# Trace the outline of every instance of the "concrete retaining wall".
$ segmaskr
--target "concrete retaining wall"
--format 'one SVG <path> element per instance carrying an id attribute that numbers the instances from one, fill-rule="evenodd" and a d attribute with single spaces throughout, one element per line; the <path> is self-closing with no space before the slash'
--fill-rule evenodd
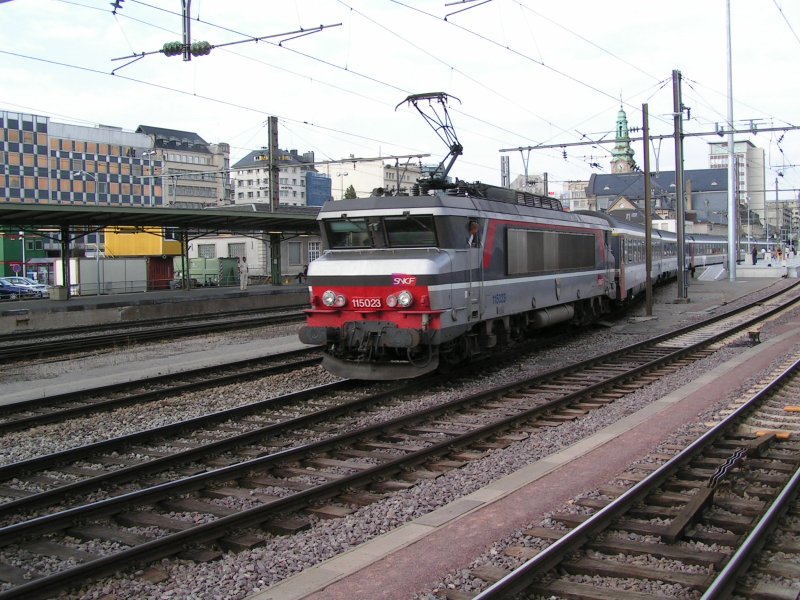
<path id="1" fill-rule="evenodd" d="M 200 296 L 201 292 L 190 292 L 194 297 L 183 292 L 173 292 L 171 296 L 150 297 L 136 296 L 114 296 L 105 301 L 89 304 L 78 298 L 63 302 L 42 300 L 30 301 L 31 308 L 11 308 L 0 311 L 0 333 L 5 334 L 17 331 L 36 331 L 75 326 L 96 325 L 192 315 L 215 315 L 223 312 L 263 308 L 268 309 L 308 304 L 308 290 L 274 289 L 266 293 L 257 292 L 244 294 L 235 292 L 214 295 Z"/>

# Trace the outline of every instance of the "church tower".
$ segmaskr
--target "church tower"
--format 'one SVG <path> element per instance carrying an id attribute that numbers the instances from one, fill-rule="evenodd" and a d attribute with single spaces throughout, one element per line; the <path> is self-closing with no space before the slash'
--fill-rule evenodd
<path id="1" fill-rule="evenodd" d="M 621 105 L 617 118 L 615 145 L 612 151 L 611 169 L 612 173 L 629 173 L 633 171 L 636 166 L 634 159 L 633 160 L 634 151 L 631 147 L 626 114 Z"/>

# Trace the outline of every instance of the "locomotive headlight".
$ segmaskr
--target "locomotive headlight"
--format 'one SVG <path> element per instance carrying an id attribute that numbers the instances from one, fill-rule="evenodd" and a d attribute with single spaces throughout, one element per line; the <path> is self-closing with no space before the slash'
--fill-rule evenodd
<path id="1" fill-rule="evenodd" d="M 392 294 L 386 298 L 386 302 L 387 306 L 391 308 L 395 308 L 396 307 L 398 303 L 398 299 L 396 295 Z"/>
<path id="2" fill-rule="evenodd" d="M 413 302 L 413 298 L 412 294 L 408 291 L 405 290 L 400 292 L 397 296 L 397 304 L 402 308 L 407 308 L 411 306 Z"/>
<path id="3" fill-rule="evenodd" d="M 333 290 L 328 290 L 323 293 L 322 297 L 322 301 L 325 306 L 330 307 L 334 307 L 337 303 L 337 295 Z"/>
<path id="4" fill-rule="evenodd" d="M 339 294 L 337 295 L 336 296 L 334 306 L 338 308 L 340 308 L 344 307 L 346 303 L 346 299 L 344 295 Z"/>

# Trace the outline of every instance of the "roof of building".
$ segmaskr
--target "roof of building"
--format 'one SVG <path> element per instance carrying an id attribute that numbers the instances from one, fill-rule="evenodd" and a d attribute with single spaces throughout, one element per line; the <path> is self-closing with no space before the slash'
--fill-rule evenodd
<path id="1" fill-rule="evenodd" d="M 621 196 L 633 200 L 639 200 L 644 199 L 644 174 L 639 172 L 614 174 L 592 174 L 586 189 L 587 196 Z M 697 169 L 684 171 L 685 189 L 690 181 L 692 192 L 727 192 L 727 171 L 723 169 Z M 657 196 L 675 192 L 675 171 L 670 171 L 651 174 L 651 186 Z"/>
<path id="2" fill-rule="evenodd" d="M 142 133 L 154 136 L 155 148 L 174 149 L 202 153 L 210 153 L 207 142 L 195 132 L 184 131 L 144 125 L 140 125 L 136 130 L 136 133 Z"/>
<path id="3" fill-rule="evenodd" d="M 238 170 L 256 167 L 262 168 L 269 165 L 269 152 L 266 147 L 261 149 L 252 151 L 233 165 L 231 170 Z M 313 168 L 313 153 L 306 153 L 302 155 L 295 150 L 278 150 L 278 161 L 280 166 L 289 165 L 296 165 L 300 164 L 307 165 Z"/>

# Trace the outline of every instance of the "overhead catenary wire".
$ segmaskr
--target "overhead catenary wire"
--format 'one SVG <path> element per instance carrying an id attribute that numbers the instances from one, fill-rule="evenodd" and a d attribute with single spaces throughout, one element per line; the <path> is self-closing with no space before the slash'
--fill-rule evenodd
<path id="1" fill-rule="evenodd" d="M 341 4 L 387 32 L 395 36 L 443 64 L 459 73 L 478 85 L 482 86 L 486 89 L 492 89 L 483 85 L 476 79 L 457 69 L 445 61 L 442 61 L 419 46 L 414 44 L 391 29 L 383 26 L 363 13 L 356 10 L 341 0 L 336 0 Z M 392 87 L 407 94 L 411 92 L 408 90 L 402 90 L 391 84 L 338 65 L 300 51 L 282 46 L 281 48 L 313 60 L 319 61 L 329 66 L 346 71 L 349 75 L 356 75 L 362 77 L 367 77 L 371 80 L 382 85 Z M 468 113 L 459 111 L 463 115 L 494 128 L 505 131 L 513 135 L 519 136 L 519 132 L 512 132 Z M 195 18 L 195 21 L 202 22 L 207 25 L 244 36 L 249 34 Z M 520 108 L 542 120 L 549 125 L 558 129 L 562 129 L 559 126 L 523 107 Z M 511 99 L 492 90 L 497 95 L 508 101 L 513 103 L 519 107 L 520 105 Z M 180 16 L 180 12 L 170 11 L 159 7 L 153 7 L 168 13 Z M 137 0 L 137 3 L 145 6 L 152 7 L 152 5 Z M 273 43 L 268 40 L 264 40 L 268 43 Z M 561 130 L 568 133 L 566 129 Z"/>
<path id="2" fill-rule="evenodd" d="M 503 135 L 509 134 L 510 135 L 514 135 L 523 139 L 524 139 L 524 135 L 521 136 L 519 131 L 512 131 L 507 128 L 503 127 L 499 127 L 489 119 L 478 119 L 477 121 L 488 127 L 496 127 L 498 131 L 501 131 Z M 367 74 L 355 73 L 352 69 L 344 68 L 338 65 L 333 64 L 329 61 L 322 61 L 323 64 L 330 66 L 336 67 L 336 68 L 346 72 L 350 75 L 358 75 L 356 76 L 369 75 Z M 289 51 L 300 55 L 313 60 L 319 61 L 319 58 L 306 53 L 297 51 L 294 49 L 290 49 L 282 48 Z M 199 18 L 199 14 L 195 20 L 198 22 L 202 22 L 214 27 L 220 27 L 221 29 L 225 29 L 232 32 L 235 32 L 235 30 L 230 28 L 225 28 L 216 24 L 205 21 Z M 369 80 L 374 82 L 383 86 L 388 85 L 394 85 L 375 77 L 374 77 Z M 322 126 L 320 126 L 300 119 L 294 119 L 294 122 L 303 124 L 318 128 Z M 156 10 L 163 10 L 162 8 L 150 5 L 145 2 L 140 2 L 137 0 L 131 0 L 134 2 L 143 6 L 148 6 Z M 211 101 L 216 101 L 218 100 L 207 95 L 203 96 L 197 94 L 191 93 L 190 95 Z M 239 106 L 242 103 L 234 102 L 223 101 L 222 102 L 230 106 L 235 107 Z M 466 118 L 472 119 L 476 117 L 474 117 L 467 112 L 458 112 Z M 271 114 L 276 111 L 272 111 L 260 110 L 259 113 L 262 114 Z M 343 131 L 339 127 L 336 131 L 340 132 L 344 135 L 351 135 L 349 132 Z M 527 11 L 531 9 L 518 2 L 516 3 Z M 555 128 L 562 129 L 553 123 L 550 124 Z M 410 90 L 403 89 L 402 92 L 407 94 Z M 165 12 L 169 12 L 173 14 L 180 14 L 173 11 L 163 11 Z M 181 90 L 174 90 L 180 93 L 187 93 Z M 618 97 L 614 94 L 614 99 L 616 103 Z M 160 86 L 165 89 L 169 89 L 169 86 Z M 461 74 L 466 77 L 470 77 L 465 73 Z M 368 136 L 362 136 L 368 139 L 373 139 Z M 571 135 L 571 130 L 575 128 L 569 128 L 570 135 Z M 131 17 L 125 14 L 126 18 L 131 18 Z M 72 4 L 79 5 L 78 3 L 72 2 Z M 395 86 L 396 88 L 401 89 L 400 86 Z M 280 117 L 282 120 L 288 117 Z M 488 136 L 484 136 L 488 139 L 492 139 Z M 611 97 L 611 94 L 606 94 L 607 96 Z M 388 142 L 382 141 L 381 143 L 390 143 Z M 613 53 L 607 52 L 608 54 L 613 55 Z M 478 81 L 472 78 L 473 82 Z M 147 82 L 142 82 L 146 84 L 151 85 Z M 298 74 L 298 76 L 302 76 L 302 74 Z M 579 134 L 582 132 L 577 132 L 575 133 Z M 241 34 L 241 31 L 236 33 Z M 485 164 L 480 166 L 485 167 Z M 94 8 L 92 7 L 85 7 L 88 8 Z M 557 69 L 556 72 L 560 72 Z M 341 86 L 339 89 L 343 89 Z M 402 3 L 397 3 L 400 5 Z M 552 154 L 555 156 L 555 153 Z M 445 60 L 445 64 L 447 64 Z"/>

